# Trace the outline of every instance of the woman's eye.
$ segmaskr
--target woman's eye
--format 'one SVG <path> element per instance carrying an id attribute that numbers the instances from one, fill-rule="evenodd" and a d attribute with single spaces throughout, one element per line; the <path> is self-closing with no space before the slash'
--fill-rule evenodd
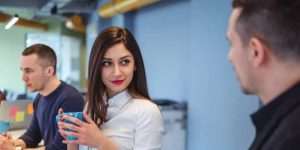
<path id="1" fill-rule="evenodd" d="M 126 65 L 130 63 L 130 61 L 128 60 L 122 60 L 121 63 L 122 65 Z"/>
<path id="2" fill-rule="evenodd" d="M 103 61 L 102 64 L 104 66 L 109 66 L 111 63 L 107 61 Z"/>

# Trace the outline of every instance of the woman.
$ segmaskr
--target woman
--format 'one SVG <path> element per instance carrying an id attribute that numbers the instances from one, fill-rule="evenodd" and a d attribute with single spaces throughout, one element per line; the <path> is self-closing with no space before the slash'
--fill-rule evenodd
<path id="1" fill-rule="evenodd" d="M 64 136 L 74 136 L 79 139 L 72 141 L 63 140 L 63 142 L 68 144 L 68 149 L 75 149 L 86 150 L 92 148 L 104 150 L 113 150 L 117 149 L 122 150 L 137 150 L 141 149 L 146 150 L 157 150 L 161 149 L 163 133 L 163 122 L 160 111 L 156 105 L 151 102 L 149 97 L 143 61 L 139 47 L 132 34 L 126 29 L 115 27 L 108 27 L 98 35 L 94 43 L 90 57 L 89 64 L 87 99 L 87 105 L 83 114 L 86 121 L 85 123 L 75 118 L 65 115 L 64 114 L 63 118 L 71 121 L 78 125 L 78 126 L 61 122 L 59 122 L 59 131 Z M 76 132 L 69 132 L 63 129 L 66 128 L 70 129 Z"/>

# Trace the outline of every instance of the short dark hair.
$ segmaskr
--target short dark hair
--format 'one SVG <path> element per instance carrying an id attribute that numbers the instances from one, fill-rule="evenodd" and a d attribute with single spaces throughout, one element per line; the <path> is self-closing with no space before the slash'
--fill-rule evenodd
<path id="1" fill-rule="evenodd" d="M 270 49 L 275 56 L 280 60 L 293 60 L 300 61 L 300 0 L 233 0 L 232 4 L 233 8 L 240 7 L 243 9 L 237 21 L 236 29 L 241 38 L 243 44 L 246 45 L 251 37 L 255 37 L 259 39 L 265 43 Z"/>
<path id="2" fill-rule="evenodd" d="M 57 58 L 55 53 L 53 49 L 46 45 L 42 44 L 34 44 L 24 50 L 22 54 L 24 56 L 33 55 L 31 54 L 36 54 L 38 56 L 40 65 L 43 67 L 47 67 L 52 66 L 54 69 L 54 74 L 56 74 L 56 70 Z"/>
<path id="3" fill-rule="evenodd" d="M 89 61 L 88 76 L 88 83 L 87 96 L 86 98 L 88 102 L 88 110 L 94 122 L 98 123 L 98 127 L 105 121 L 107 108 L 104 102 L 103 98 L 106 89 L 101 77 L 103 67 L 102 62 L 104 56 L 108 49 L 114 46 L 114 45 L 122 43 L 129 51 L 133 56 L 135 64 L 136 69 L 134 72 L 133 77 L 131 82 L 127 88 L 129 93 L 135 98 L 143 98 L 150 99 L 147 86 L 145 69 L 144 68 L 144 64 L 140 50 L 140 49 L 134 37 L 129 30 L 119 27 L 114 26 L 110 26 L 103 30 L 97 37 L 93 45 L 91 52 Z"/>

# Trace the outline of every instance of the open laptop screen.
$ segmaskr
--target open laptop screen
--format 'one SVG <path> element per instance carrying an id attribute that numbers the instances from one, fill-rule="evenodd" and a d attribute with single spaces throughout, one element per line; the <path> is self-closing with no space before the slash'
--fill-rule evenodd
<path id="1" fill-rule="evenodd" d="M 1 101 L 0 108 L 0 120 L 4 120 L 9 121 L 13 124 L 12 125 L 10 128 L 10 130 L 21 129 L 27 129 L 30 124 L 33 114 L 33 100 L 17 100 L 15 101 Z"/>

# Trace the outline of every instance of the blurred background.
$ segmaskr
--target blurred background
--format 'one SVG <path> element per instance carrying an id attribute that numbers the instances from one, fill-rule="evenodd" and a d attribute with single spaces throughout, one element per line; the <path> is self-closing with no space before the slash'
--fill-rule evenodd
<path id="1" fill-rule="evenodd" d="M 58 58 L 58 74 L 61 79 L 71 84 L 84 94 L 87 86 L 86 70 L 89 55 L 92 45 L 98 33 L 108 26 L 115 25 L 128 28 L 135 36 L 141 49 L 145 64 L 150 95 L 160 106 L 165 120 L 166 128 L 166 137 L 163 150 L 234 150 L 247 149 L 254 137 L 254 130 L 249 115 L 259 107 L 258 99 L 254 96 L 247 96 L 242 93 L 230 62 L 226 59 L 229 45 L 226 39 L 226 32 L 231 9 L 231 1 L 205 0 L 0 0 L 0 90 L 6 94 L 7 100 L 28 99 L 34 98 L 35 93 L 28 93 L 21 78 L 20 63 L 21 52 L 27 47 L 35 43 L 43 43 L 48 45 L 56 51 Z M 5 26 L 15 17 L 19 20 L 9 28 Z"/>

